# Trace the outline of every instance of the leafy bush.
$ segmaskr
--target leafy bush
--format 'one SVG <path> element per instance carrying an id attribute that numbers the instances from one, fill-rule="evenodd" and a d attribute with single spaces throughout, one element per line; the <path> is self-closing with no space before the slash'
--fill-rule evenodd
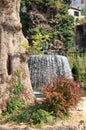
<path id="1" fill-rule="evenodd" d="M 46 98 L 45 101 L 46 109 L 49 111 L 53 111 L 55 114 L 56 115 L 61 117 L 62 115 L 67 114 L 68 114 L 70 108 L 75 107 L 77 104 L 81 96 L 81 94 L 80 85 L 76 82 L 72 80 L 64 78 L 58 78 L 58 77 L 55 79 L 50 83 L 46 85 L 45 86 L 43 92 Z"/>
<path id="2" fill-rule="evenodd" d="M 67 56 L 69 63 L 71 67 L 72 72 L 75 76 L 75 78 L 74 76 L 75 80 L 82 84 L 83 81 L 83 85 L 85 88 L 86 84 L 86 53 L 85 52 L 81 53 L 83 52 L 74 52 L 76 53 L 71 53 L 73 54 L 69 53 L 68 52 Z"/>
<path id="3" fill-rule="evenodd" d="M 76 21 L 77 23 L 81 23 L 81 24 L 86 22 L 86 17 L 79 19 L 77 17 Z M 84 12 L 85 13 L 86 15 L 86 12 Z"/>
<path id="4" fill-rule="evenodd" d="M 19 111 L 19 109 L 23 107 L 24 105 L 23 100 L 22 102 L 20 96 L 24 88 L 24 86 L 21 81 L 21 74 L 19 70 L 17 70 L 15 74 L 16 74 L 17 78 L 17 82 L 14 86 L 14 88 L 13 95 L 10 95 L 10 97 L 7 104 L 7 113 L 11 114 L 12 113 Z"/>
<path id="5" fill-rule="evenodd" d="M 14 94 L 16 95 L 20 95 L 22 92 L 24 88 L 24 86 L 21 81 L 21 74 L 19 70 L 17 70 L 16 73 L 17 78 L 17 82 L 14 86 Z"/>
<path id="6" fill-rule="evenodd" d="M 40 122 L 46 123 L 50 123 L 48 122 L 53 121 L 53 116 L 50 115 L 50 113 L 42 109 L 38 109 L 37 111 L 33 113 L 32 118 L 33 121 L 35 121 L 35 123 L 42 123 Z"/>
<path id="7" fill-rule="evenodd" d="M 31 28 L 33 29 L 28 29 L 28 36 L 27 36 L 29 43 L 22 43 L 21 45 L 26 49 L 26 53 L 30 54 L 28 55 L 35 54 L 42 54 L 43 52 L 43 50 L 48 50 L 50 45 L 51 45 L 51 42 L 53 38 L 52 34 L 52 30 L 44 28 L 45 27 L 40 27 L 39 29 L 33 28 L 35 29 Z"/>
<path id="8" fill-rule="evenodd" d="M 21 0 L 21 8 L 20 13 L 21 21 L 23 29 L 23 32 L 26 38 L 28 39 L 29 43 L 29 47 L 27 48 L 25 48 L 29 50 L 29 54 L 37 54 L 37 52 L 39 53 L 44 50 L 49 50 L 50 45 L 52 45 L 56 39 L 58 39 L 64 43 L 64 47 L 68 49 L 71 47 L 72 47 L 74 37 L 73 26 L 74 20 L 73 16 L 69 15 L 68 10 L 68 4 L 66 3 L 70 3 L 70 0 L 37 0 Z M 49 27 L 49 30 L 47 30 L 46 26 L 43 27 L 42 30 L 44 27 L 43 34 L 39 28 L 38 32 L 36 29 L 38 29 L 37 25 L 36 24 L 33 28 L 33 24 L 31 24 L 31 21 L 29 17 L 29 11 L 33 11 L 33 7 L 36 7 L 39 12 L 43 12 L 40 14 L 44 14 L 46 15 L 46 10 L 52 10 L 52 12 L 50 11 L 52 13 L 49 19 L 46 17 L 47 23 Z M 24 9 L 25 7 L 26 11 L 24 13 Z M 40 23 L 40 28 L 42 24 Z M 44 23 L 43 24 L 45 25 Z"/>
<path id="9" fill-rule="evenodd" d="M 86 73 L 82 73 L 80 76 L 81 81 L 80 79 L 81 83 L 83 83 L 82 88 L 83 86 L 86 91 Z"/>
<path id="10" fill-rule="evenodd" d="M 23 92 L 24 87 L 22 83 L 20 81 L 19 83 L 15 85 L 14 92 L 14 94 L 19 95 L 17 94 L 21 94 L 22 90 Z"/>
<path id="11" fill-rule="evenodd" d="M 54 122 L 54 118 L 56 118 L 52 116 L 50 112 L 49 114 L 49 112 L 44 110 L 45 109 L 40 108 L 40 106 L 38 105 L 33 105 L 35 106 L 28 105 L 30 106 L 27 106 L 20 112 L 21 113 L 15 116 L 10 117 L 8 120 L 10 120 L 10 119 L 19 123 L 23 122 L 26 123 L 33 124 L 33 125 L 46 123 L 50 123 Z"/>
<path id="12" fill-rule="evenodd" d="M 15 97 L 11 97 L 8 102 L 7 107 L 7 113 L 12 114 L 10 113 L 17 112 L 18 112 L 19 109 L 24 106 L 24 104 L 19 98 Z"/>
<path id="13" fill-rule="evenodd" d="M 56 20 L 58 23 L 56 26 L 56 30 L 59 32 L 57 33 L 61 35 L 59 36 L 63 36 L 59 38 L 61 39 L 58 40 L 60 40 L 64 43 L 64 47 L 67 48 L 69 48 L 73 46 L 73 39 L 74 41 L 73 36 L 74 36 L 73 27 L 74 20 L 73 16 L 69 15 L 68 11 L 68 7 L 66 5 L 62 5 L 61 10 L 60 8 L 60 12 L 58 15 L 57 13 Z"/>
<path id="14" fill-rule="evenodd" d="M 75 81 L 80 81 L 80 70 L 79 72 L 80 69 L 78 65 L 77 64 L 73 64 L 73 66 L 72 70 L 73 76 Z"/>

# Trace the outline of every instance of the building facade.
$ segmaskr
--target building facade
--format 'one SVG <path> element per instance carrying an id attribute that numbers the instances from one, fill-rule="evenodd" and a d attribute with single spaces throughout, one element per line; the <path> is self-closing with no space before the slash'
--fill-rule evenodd
<path id="1" fill-rule="evenodd" d="M 71 4 L 71 8 L 72 7 L 80 9 L 84 9 L 82 10 L 86 11 L 86 0 L 72 0 Z"/>
<path id="2" fill-rule="evenodd" d="M 81 12 L 78 8 L 70 7 L 68 11 L 70 15 L 74 16 L 75 21 L 76 19 L 80 19 L 84 17 L 81 13 Z"/>
<path id="3" fill-rule="evenodd" d="M 69 14 L 73 15 L 76 20 L 77 18 L 80 19 L 86 17 L 86 0 L 72 0 L 71 4 L 69 8 Z"/>

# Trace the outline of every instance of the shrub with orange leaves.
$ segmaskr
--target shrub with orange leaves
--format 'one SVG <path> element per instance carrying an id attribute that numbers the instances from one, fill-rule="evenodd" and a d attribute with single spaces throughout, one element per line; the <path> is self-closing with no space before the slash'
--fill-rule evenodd
<path id="1" fill-rule="evenodd" d="M 54 112 L 54 114 L 61 117 L 62 115 L 67 114 L 68 114 L 69 110 L 70 109 L 75 107 L 79 101 L 82 95 L 81 89 L 80 88 L 80 84 L 72 80 L 64 78 L 61 78 L 57 77 L 57 78 L 52 81 L 52 82 L 45 85 L 43 91 L 42 91 L 45 96 L 45 101 L 44 99 L 45 106 L 48 111 L 50 111 Z"/>

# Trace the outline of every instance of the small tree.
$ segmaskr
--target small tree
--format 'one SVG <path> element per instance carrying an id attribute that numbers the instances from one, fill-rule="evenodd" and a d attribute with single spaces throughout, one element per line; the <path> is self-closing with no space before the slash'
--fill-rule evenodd
<path id="1" fill-rule="evenodd" d="M 73 24 L 74 20 L 73 16 L 69 15 L 68 12 L 68 7 L 66 5 L 62 5 L 61 9 L 60 10 L 58 15 L 57 13 L 56 20 L 57 22 L 56 29 L 58 32 L 58 36 L 60 33 L 61 37 L 58 37 L 60 41 L 61 40 L 64 44 L 65 49 L 66 48 L 70 48 L 72 46 L 74 33 L 73 30 Z"/>

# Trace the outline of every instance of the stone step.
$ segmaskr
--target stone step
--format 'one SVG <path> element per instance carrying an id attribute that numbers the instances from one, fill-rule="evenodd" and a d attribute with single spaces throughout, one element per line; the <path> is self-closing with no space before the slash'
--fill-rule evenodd
<path id="1" fill-rule="evenodd" d="M 40 99 L 44 98 L 44 96 L 41 92 L 35 91 L 34 90 L 34 94 L 36 98 L 36 99 Z"/>

